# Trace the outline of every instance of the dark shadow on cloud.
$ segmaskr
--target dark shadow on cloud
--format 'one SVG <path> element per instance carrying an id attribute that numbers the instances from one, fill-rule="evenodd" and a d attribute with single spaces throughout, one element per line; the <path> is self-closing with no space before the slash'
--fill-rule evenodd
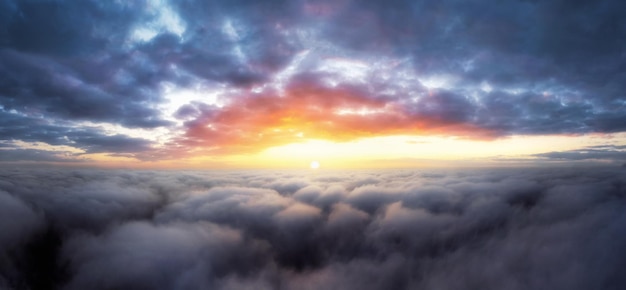
<path id="1" fill-rule="evenodd" d="M 623 270 L 626 265 L 626 172 L 620 169 L 595 167 L 573 169 L 421 170 L 308 173 L 272 171 L 190 171 L 182 172 L 1 169 L 0 178 L 0 285 L 3 289 L 355 289 L 543 289 L 623 289 L 626 285 Z"/>

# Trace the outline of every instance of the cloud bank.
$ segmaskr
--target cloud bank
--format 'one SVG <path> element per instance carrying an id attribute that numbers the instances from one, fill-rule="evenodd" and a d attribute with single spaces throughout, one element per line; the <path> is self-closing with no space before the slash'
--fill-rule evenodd
<path id="1" fill-rule="evenodd" d="M 626 171 L 620 168 L 593 168 L 589 169 L 544 169 L 357 171 L 347 172 L 225 171 L 49 171 L 29 169 L 1 170 L 0 177 L 0 288 L 5 289 L 467 289 L 621 289 L 626 286 L 623 270 L 626 266 Z"/>
<path id="2" fill-rule="evenodd" d="M 534 155 L 538 157 L 556 160 L 567 160 L 571 161 L 590 160 L 605 160 L 626 161 L 626 146 L 618 146 L 602 145 L 600 146 L 593 146 L 577 150 L 557 152 L 550 152 Z"/>

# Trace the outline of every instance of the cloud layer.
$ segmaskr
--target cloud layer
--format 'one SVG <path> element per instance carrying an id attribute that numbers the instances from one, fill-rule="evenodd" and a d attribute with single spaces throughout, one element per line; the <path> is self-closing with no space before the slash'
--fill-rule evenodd
<path id="1" fill-rule="evenodd" d="M 261 4 L 242 1 L 142 1 L 134 3 L 87 1 L 10 1 L 0 3 L 0 133 L 4 154 L 15 149 L 12 159 L 37 160 L 38 156 L 19 150 L 30 149 L 15 142 L 42 142 L 51 146 L 69 146 L 83 153 L 105 153 L 146 159 L 173 158 L 205 147 L 217 152 L 249 151 L 292 142 L 294 134 L 302 133 L 304 137 L 340 140 L 395 134 L 436 134 L 480 138 L 490 138 L 521 134 L 576 134 L 593 132 L 612 133 L 626 131 L 624 57 L 626 30 L 623 1 L 505 1 L 494 5 L 477 1 L 448 0 L 430 4 L 412 1 L 265 1 Z M 41 160 L 69 157 L 55 153 L 45 155 Z"/>
<path id="2" fill-rule="evenodd" d="M 319 172 L 254 171 L 222 172 L 80 171 L 2 170 L 0 182 L 0 289 L 415 289 L 419 288 L 454 289 L 622 289 L 626 284 L 623 272 L 626 259 L 626 182 L 626 171 L 616 168 L 589 169 L 518 169 L 478 170 Z"/>

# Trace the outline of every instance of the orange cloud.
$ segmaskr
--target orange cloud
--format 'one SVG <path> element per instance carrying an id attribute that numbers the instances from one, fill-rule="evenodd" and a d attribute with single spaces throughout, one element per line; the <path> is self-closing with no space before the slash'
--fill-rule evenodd
<path id="1" fill-rule="evenodd" d="M 204 110 L 195 120 L 186 123 L 186 133 L 177 143 L 196 148 L 205 148 L 222 153 L 252 152 L 273 146 L 298 142 L 304 139 L 324 139 L 336 141 L 346 141 L 366 137 L 401 134 L 433 134 L 444 133 L 481 138 L 490 135 L 484 130 L 478 129 L 454 119 L 450 120 L 434 115 L 412 113 L 396 99 L 375 98 L 356 88 L 346 87 L 329 88 L 310 82 L 291 86 L 285 89 L 284 94 L 251 94 L 237 98 L 236 101 L 224 107 Z M 424 96 L 423 104 L 430 105 L 438 100 L 428 100 L 429 96 Z"/>

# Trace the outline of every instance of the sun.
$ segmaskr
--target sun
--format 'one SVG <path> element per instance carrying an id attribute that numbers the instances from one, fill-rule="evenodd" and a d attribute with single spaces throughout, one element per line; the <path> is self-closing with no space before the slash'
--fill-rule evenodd
<path id="1" fill-rule="evenodd" d="M 318 169 L 320 167 L 320 163 L 317 161 L 311 161 L 310 166 L 311 169 Z"/>

